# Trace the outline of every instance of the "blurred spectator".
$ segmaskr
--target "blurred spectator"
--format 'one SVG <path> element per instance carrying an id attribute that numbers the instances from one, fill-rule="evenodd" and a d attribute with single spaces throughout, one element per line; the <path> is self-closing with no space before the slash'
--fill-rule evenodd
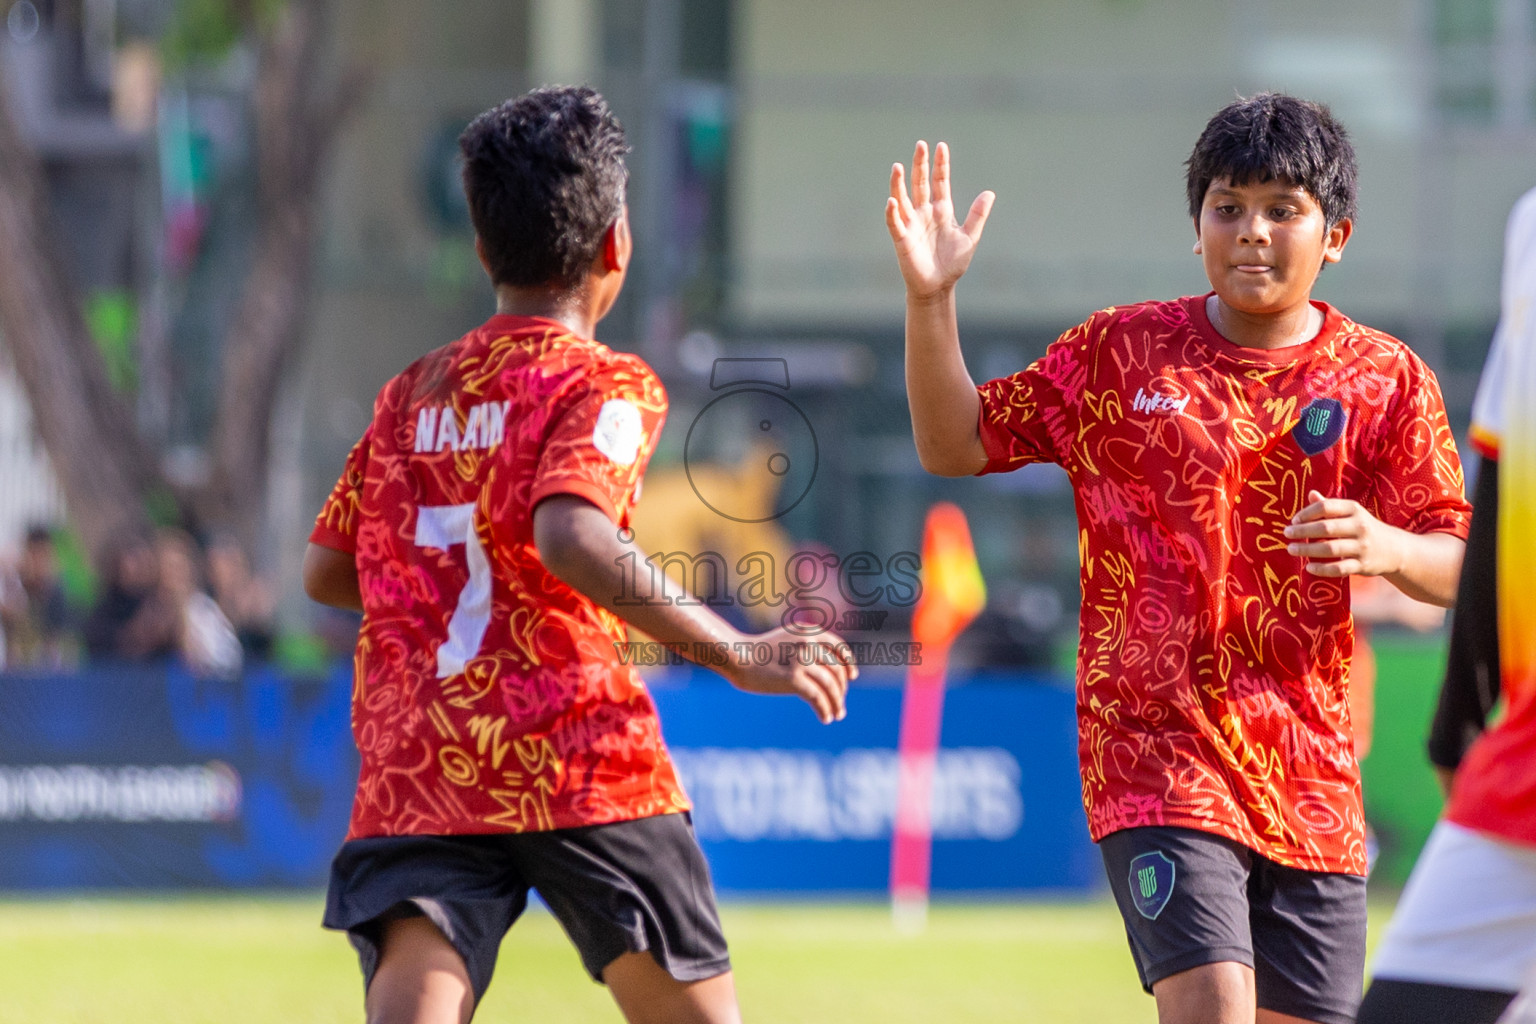
<path id="1" fill-rule="evenodd" d="M 174 607 L 166 603 L 159 591 L 160 568 L 158 555 L 151 536 L 137 532 L 114 541 L 104 560 L 104 586 L 82 629 L 89 660 L 147 662 L 171 657 L 177 652 L 178 618 Z"/>
<path id="2" fill-rule="evenodd" d="M 214 599 L 202 587 L 201 553 L 193 539 L 182 530 L 167 529 L 154 536 L 138 533 L 118 541 L 106 564 L 106 585 L 83 630 L 89 658 L 102 661 L 151 662 L 178 658 L 199 675 L 231 676 L 239 672 L 243 660 L 235 630 Z"/>
<path id="3" fill-rule="evenodd" d="M 60 579 L 54 538 L 50 528 L 35 525 L 28 530 L 16 567 L 0 572 L 0 634 L 5 638 L 0 667 L 57 669 L 69 666 L 77 659 L 78 643 L 72 631 L 72 616 Z"/>
<path id="4" fill-rule="evenodd" d="M 238 674 L 242 664 L 241 646 L 235 630 L 215 599 L 204 590 L 197 546 L 191 536 L 180 530 L 170 529 L 161 532 L 156 543 L 159 566 L 159 577 L 155 601 L 172 610 L 175 650 L 191 670 L 200 675 L 227 677 Z"/>
<path id="5" fill-rule="evenodd" d="M 210 541 L 206 551 L 207 572 L 210 592 L 237 635 L 245 660 L 265 661 L 270 659 L 274 640 L 275 594 L 268 581 L 253 572 L 243 549 L 232 537 L 217 536 Z"/>

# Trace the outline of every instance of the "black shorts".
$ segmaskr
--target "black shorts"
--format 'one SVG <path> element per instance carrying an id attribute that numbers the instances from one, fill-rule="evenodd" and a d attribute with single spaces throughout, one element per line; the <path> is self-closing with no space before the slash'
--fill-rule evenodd
<path id="1" fill-rule="evenodd" d="M 1113 892 L 1124 921 L 1142 986 L 1150 993 L 1158 980 L 1209 963 L 1236 961 L 1254 969 L 1258 1007 L 1327 1024 L 1351 1024 L 1362 995 L 1366 931 L 1366 879 L 1356 875 L 1307 871 L 1278 865 L 1239 844 L 1210 833 L 1175 827 L 1141 827 L 1114 832 L 1099 843 Z"/>
<path id="2" fill-rule="evenodd" d="M 359 957 L 367 989 L 378 966 L 382 925 L 398 917 L 426 915 L 443 933 L 463 959 L 478 1003 L 490 982 L 502 938 L 526 907 L 529 889 L 536 889 L 574 944 L 588 973 L 599 982 L 604 968 L 625 952 L 649 951 L 664 970 L 680 981 L 698 981 L 731 969 L 706 864 L 687 814 L 669 814 L 604 825 L 542 832 L 452 836 L 369 837 L 345 843 L 333 862 L 324 920 L 325 927 L 347 931 Z"/>

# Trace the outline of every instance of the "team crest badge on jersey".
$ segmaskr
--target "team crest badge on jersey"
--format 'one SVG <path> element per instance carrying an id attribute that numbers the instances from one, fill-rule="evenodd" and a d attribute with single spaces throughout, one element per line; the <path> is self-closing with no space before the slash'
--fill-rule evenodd
<path id="1" fill-rule="evenodd" d="M 1173 892 L 1176 872 L 1174 862 L 1160 851 L 1153 851 L 1136 856 L 1130 863 L 1129 880 L 1130 895 L 1137 911 L 1148 920 L 1155 920 L 1165 908 Z"/>
<path id="2" fill-rule="evenodd" d="M 1299 421 L 1292 431 L 1292 435 L 1303 452 L 1310 457 L 1318 454 L 1335 444 L 1341 437 L 1345 426 L 1346 416 L 1342 405 L 1338 400 L 1330 398 L 1315 399 L 1302 409 Z"/>
<path id="3" fill-rule="evenodd" d="M 610 399 L 601 406 L 592 437 L 592 444 L 600 452 L 618 465 L 627 466 L 634 463 L 644 436 L 644 429 L 641 415 L 638 409 L 632 402 L 622 399 Z"/>

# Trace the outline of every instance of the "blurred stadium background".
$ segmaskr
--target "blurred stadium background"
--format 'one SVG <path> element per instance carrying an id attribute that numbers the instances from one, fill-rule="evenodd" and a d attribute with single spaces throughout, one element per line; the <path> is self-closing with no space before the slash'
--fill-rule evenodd
<path id="1" fill-rule="evenodd" d="M 755 900 L 731 910 L 745 1008 L 766 1019 L 901 1019 L 906 1005 L 955 1019 L 1030 1018 L 1053 977 L 1074 979 L 1053 1020 L 1147 1019 L 1112 912 L 1102 903 L 1075 793 L 1070 700 L 1077 595 L 1075 525 L 1065 479 L 1051 467 L 983 480 L 939 481 L 923 474 L 912 451 L 901 381 L 901 287 L 880 215 L 889 167 L 920 137 L 952 144 L 961 203 L 985 187 L 1000 193 L 981 256 L 966 280 L 962 329 L 974 374 L 1011 373 L 1095 307 L 1205 290 L 1183 197 L 1182 162 L 1207 116 L 1234 96 L 1274 87 L 1330 103 L 1354 133 L 1362 171 L 1358 234 L 1318 292 L 1354 318 L 1403 336 L 1438 372 L 1459 437 L 1495 319 L 1503 219 L 1536 167 L 1536 3 L 1531 0 L 1162 0 L 955 0 L 947 5 L 841 0 L 271 0 L 0 0 L 0 88 L 20 149 L 0 151 L 0 277 L 44 262 L 5 216 L 29 168 L 47 185 L 46 236 L 93 349 L 169 491 L 190 494 L 216 477 L 231 344 L 270 217 L 257 98 L 289 17 L 321 25 L 313 76 L 347 100 L 321 140 L 290 348 L 268 388 L 270 461 L 256 466 L 237 535 L 277 597 L 274 646 L 234 678 L 204 679 L 175 664 L 109 668 L 77 657 L 0 673 L 0 888 L 30 897 L 0 903 L 1 989 L 64 1000 L 13 1019 L 98 1020 L 102 998 L 152 1005 L 242 935 L 276 959 L 206 968 L 248 1017 L 196 1009 L 156 1019 L 341 1019 L 357 1006 L 344 942 L 316 934 L 313 889 L 342 830 L 352 780 L 345 725 L 347 629 L 298 594 L 301 543 L 382 382 L 406 362 L 477 324 L 491 309 L 456 184 L 455 137 L 470 115 L 540 82 L 591 82 L 608 96 L 634 142 L 630 196 L 639 259 L 601 340 L 645 355 L 668 383 L 674 410 L 649 477 L 639 538 L 660 550 L 871 555 L 872 584 L 893 586 L 849 638 L 901 644 L 909 610 L 891 560 L 918 548 L 924 511 L 942 497 L 967 510 L 994 603 L 958 649 L 935 883 L 966 906 L 940 909 L 927 935 L 902 946 L 874 905 L 773 908 L 756 900 L 879 895 L 899 667 L 870 672 L 843 733 L 808 734 L 790 715 L 740 716 L 707 678 L 657 672 L 668 738 L 683 749 L 722 889 Z M 66 485 L 72 452 L 47 450 L 49 417 L 78 415 L 39 400 L 21 345 L 32 306 L 0 289 L 0 567 L 19 555 L 29 525 L 59 525 L 65 589 L 81 615 L 100 588 L 92 491 Z M 1388 907 L 1439 807 L 1421 747 L 1437 684 L 1444 638 L 1379 629 L 1376 741 L 1366 765 L 1367 805 L 1382 847 L 1376 885 Z M 701 509 L 699 471 L 744 509 L 775 500 L 749 472 L 751 400 L 696 443 L 688 431 L 724 392 L 716 359 L 783 359 L 792 402 L 810 426 L 815 473 L 794 508 L 757 530 Z M 528 928 L 499 999 L 532 976 L 517 959 L 549 955 L 572 982 L 547 1015 L 576 1021 L 593 1000 L 547 919 Z M 265 991 L 262 975 L 311 972 L 310 946 L 324 998 L 280 1008 L 228 993 Z M 137 996 L 79 973 L 81 950 L 105 949 L 127 935 L 122 973 L 141 977 Z M 128 891 L 239 888 L 240 899 L 74 902 L 83 890 Z M 152 489 L 130 518 L 184 522 L 188 503 Z M 855 976 L 891 996 L 846 998 L 840 985 Z M 766 1002 L 781 989 L 804 996 L 794 1007 Z M 150 937 L 183 922 L 160 953 Z"/>

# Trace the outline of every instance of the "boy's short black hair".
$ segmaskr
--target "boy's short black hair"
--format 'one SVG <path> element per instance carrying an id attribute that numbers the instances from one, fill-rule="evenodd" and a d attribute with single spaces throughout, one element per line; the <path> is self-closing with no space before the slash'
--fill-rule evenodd
<path id="1" fill-rule="evenodd" d="M 623 209 L 627 177 L 624 156 L 628 151 L 623 129 L 599 93 L 584 87 L 539 88 L 476 116 L 458 139 L 464 161 L 463 182 L 473 226 L 482 243 L 493 283 L 524 287 L 551 285 L 568 288 L 578 285 L 600 251 L 603 235 Z"/>
<path id="2" fill-rule="evenodd" d="M 1304 188 L 1319 204 L 1329 227 L 1356 215 L 1357 169 L 1353 148 L 1346 132 L 1326 106 L 1279 93 L 1267 92 L 1231 103 L 1210 119 L 1187 162 L 1187 193 L 1190 215 L 1198 222 L 1206 192 L 1213 180 L 1224 178 L 1236 185 L 1280 179 Z"/>

